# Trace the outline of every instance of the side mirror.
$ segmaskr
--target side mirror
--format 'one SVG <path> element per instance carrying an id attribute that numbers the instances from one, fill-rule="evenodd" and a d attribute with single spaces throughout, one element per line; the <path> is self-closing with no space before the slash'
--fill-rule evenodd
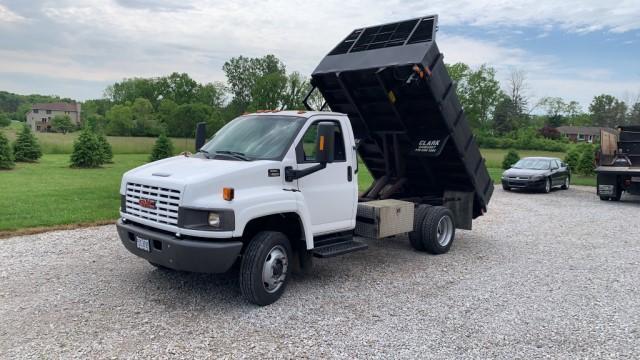
<path id="1" fill-rule="evenodd" d="M 205 143 L 206 139 L 206 124 L 205 122 L 201 122 L 196 125 L 195 142 L 195 150 L 196 152 L 200 150 Z"/>
<path id="2" fill-rule="evenodd" d="M 334 160 L 334 141 L 336 130 L 336 128 L 334 124 L 330 122 L 322 122 L 318 124 L 315 148 L 316 148 L 316 159 L 320 164 L 332 163 Z"/>

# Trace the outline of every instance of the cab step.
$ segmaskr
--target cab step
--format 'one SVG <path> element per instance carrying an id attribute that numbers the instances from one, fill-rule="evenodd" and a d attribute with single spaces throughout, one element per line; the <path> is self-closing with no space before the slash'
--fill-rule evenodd
<path id="1" fill-rule="evenodd" d="M 349 240 L 341 242 L 334 243 L 318 247 L 312 250 L 313 256 L 320 258 L 326 258 L 333 257 L 357 251 L 362 250 L 366 250 L 369 246 L 365 243 L 353 240 Z"/>

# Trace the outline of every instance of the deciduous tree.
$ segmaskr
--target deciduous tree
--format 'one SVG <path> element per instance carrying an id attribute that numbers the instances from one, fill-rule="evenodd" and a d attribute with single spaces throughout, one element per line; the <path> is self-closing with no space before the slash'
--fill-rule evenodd
<path id="1" fill-rule="evenodd" d="M 53 118 L 52 123 L 52 125 L 55 130 L 64 134 L 65 134 L 73 130 L 74 126 L 69 115 L 57 115 Z"/>
<path id="2" fill-rule="evenodd" d="M 589 108 L 594 125 L 608 127 L 614 127 L 618 125 L 623 125 L 625 124 L 627 108 L 626 104 L 613 96 L 606 94 L 595 96 Z"/>

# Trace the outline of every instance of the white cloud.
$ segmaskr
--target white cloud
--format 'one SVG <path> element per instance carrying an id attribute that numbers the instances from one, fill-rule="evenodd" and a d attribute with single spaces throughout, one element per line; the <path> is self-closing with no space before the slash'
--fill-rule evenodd
<path id="1" fill-rule="evenodd" d="M 102 82 L 115 81 L 125 77 L 162 75 L 175 71 L 187 72 L 201 82 L 224 80 L 221 68 L 225 60 L 237 55 L 256 56 L 272 53 L 281 58 L 289 69 L 309 74 L 324 55 L 354 28 L 435 13 L 439 14 L 442 31 L 438 36 L 438 43 L 448 62 L 462 61 L 474 65 L 486 63 L 497 68 L 500 79 L 505 79 L 511 68 L 524 69 L 529 75 L 534 94 L 540 97 L 564 88 L 566 98 L 586 98 L 604 89 L 618 89 L 628 85 L 633 92 L 638 85 L 631 80 L 612 86 L 571 68 L 560 59 L 540 54 L 532 54 L 516 44 L 505 42 L 494 42 L 447 33 L 453 26 L 467 26 L 493 33 L 497 39 L 503 34 L 517 35 L 523 25 L 540 29 L 531 36 L 544 37 L 552 31 L 583 32 L 593 31 L 622 32 L 640 29 L 640 2 L 636 0 L 620 0 L 613 6 L 597 0 L 519 0 L 432 0 L 428 4 L 398 0 L 333 0 L 300 2 L 291 0 L 247 0 L 243 1 L 199 0 L 43 0 L 26 3 L 19 0 L 9 1 L 9 5 L 0 5 L 0 25 L 9 24 L 0 34 L 0 71 Z M 549 87 L 552 79 L 567 79 L 563 86 Z M 88 95 L 85 88 L 82 98 L 100 96 L 102 89 Z M 586 87 L 570 85 L 575 80 Z M 572 96 L 577 92 L 590 95 Z M 39 26 L 26 26 L 25 21 Z M 0 73 L 0 88 L 4 84 Z"/>
<path id="2" fill-rule="evenodd" d="M 0 5 L 0 24 L 5 23 L 12 23 L 21 22 L 25 20 L 25 18 L 15 13 L 10 10 L 5 6 L 1 4 Z"/>

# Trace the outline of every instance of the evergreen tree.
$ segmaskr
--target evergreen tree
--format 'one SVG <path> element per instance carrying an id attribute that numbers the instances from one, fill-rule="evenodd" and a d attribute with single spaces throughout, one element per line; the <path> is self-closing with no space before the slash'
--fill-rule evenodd
<path id="1" fill-rule="evenodd" d="M 512 149 L 507 152 L 507 153 L 504 158 L 502 164 L 502 168 L 504 169 L 508 169 L 514 164 L 520 160 L 519 154 L 514 150 Z"/>
<path id="2" fill-rule="evenodd" d="M 32 132 L 30 126 L 25 125 L 20 133 L 17 138 L 13 146 L 14 150 L 15 161 L 22 162 L 30 162 L 37 161 L 42 155 L 41 149 L 39 144 L 36 138 Z"/>
<path id="3" fill-rule="evenodd" d="M 158 138 L 153 148 L 149 161 L 155 161 L 173 156 L 174 152 L 172 142 L 163 132 Z"/>
<path id="4" fill-rule="evenodd" d="M 0 132 L 0 169 L 6 169 L 6 170 L 14 168 L 15 165 L 11 148 L 8 140 L 2 132 Z"/>
<path id="5" fill-rule="evenodd" d="M 71 167 L 82 168 L 96 168 L 103 164 L 104 160 L 101 146 L 95 134 L 90 129 L 86 128 L 81 133 L 74 143 L 73 150 L 71 157 Z"/>
<path id="6" fill-rule="evenodd" d="M 105 136 L 101 133 L 100 133 L 96 135 L 96 136 L 98 143 L 100 146 L 103 158 L 102 157 L 103 163 L 113 163 L 113 154 L 112 147 Z"/>
<path id="7" fill-rule="evenodd" d="M 591 175 L 594 173 L 595 165 L 595 156 L 593 148 L 591 146 L 585 147 L 580 156 L 580 159 L 577 168 L 578 173 L 585 175 Z"/>
<path id="8" fill-rule="evenodd" d="M 577 148 L 572 148 L 567 154 L 564 161 L 566 163 L 569 165 L 570 170 L 575 171 L 577 171 L 579 162 L 580 160 L 580 153 Z"/>

